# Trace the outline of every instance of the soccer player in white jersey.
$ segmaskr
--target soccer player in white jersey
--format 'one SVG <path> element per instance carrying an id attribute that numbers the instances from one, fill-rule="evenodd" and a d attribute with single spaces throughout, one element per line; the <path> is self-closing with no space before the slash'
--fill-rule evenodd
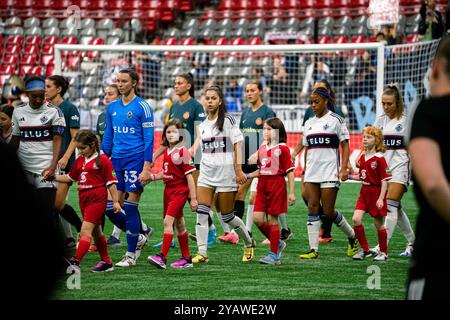
<path id="1" fill-rule="evenodd" d="M 208 263 L 207 251 L 208 223 L 209 212 L 214 198 L 214 193 L 217 193 L 217 199 L 218 209 L 221 213 L 221 217 L 224 222 L 233 227 L 244 242 L 244 252 L 243 261 L 252 261 L 254 254 L 254 244 L 244 223 L 234 212 L 234 203 L 238 187 L 237 183 L 245 183 L 247 179 L 241 168 L 242 160 L 241 146 L 243 141 L 243 136 L 235 119 L 231 116 L 226 114 L 226 107 L 222 89 L 217 86 L 210 86 L 205 91 L 205 99 L 208 116 L 197 128 L 198 133 L 195 144 L 191 149 L 191 155 L 195 155 L 197 148 L 202 145 L 201 169 L 197 185 L 197 194 L 198 202 L 196 231 L 198 250 L 197 256 L 192 259 L 193 263 Z"/>
<path id="2" fill-rule="evenodd" d="M 410 174 L 408 153 L 405 144 L 405 138 L 407 122 L 407 118 L 404 110 L 403 99 L 397 83 L 386 86 L 382 96 L 382 102 L 384 114 L 377 118 L 374 126 L 382 130 L 384 137 L 384 142 L 386 149 L 385 156 L 388 166 L 391 170 L 392 178 L 388 183 L 387 204 L 388 202 L 388 213 L 385 222 L 385 226 L 387 230 L 388 241 L 390 240 L 397 224 L 402 231 L 408 242 L 408 244 L 404 252 L 399 255 L 404 256 L 411 256 L 415 235 L 410 222 L 406 214 L 401 205 L 401 200 L 407 189 L 409 182 Z"/>
<path id="3" fill-rule="evenodd" d="M 320 221 L 319 210 L 321 204 L 324 212 L 346 235 L 349 239 L 348 256 L 353 256 L 357 251 L 359 246 L 352 228 L 341 213 L 335 210 L 335 204 L 340 181 L 348 180 L 348 173 L 345 165 L 340 166 L 339 144 L 342 149 L 342 163 L 347 165 L 349 157 L 349 132 L 342 118 L 327 108 L 327 104 L 331 97 L 327 90 L 323 88 L 315 88 L 312 93 L 310 99 L 312 108 L 315 116 L 306 121 L 304 129 L 303 144 L 307 149 L 307 159 L 304 178 L 308 207 L 308 217 L 307 226 L 310 249 L 307 253 L 300 255 L 300 259 L 319 259 L 319 241 Z"/>
<path id="4" fill-rule="evenodd" d="M 55 175 L 59 158 L 63 133 L 66 125 L 63 113 L 59 108 L 48 105 L 45 101 L 45 81 L 39 77 L 30 77 L 25 84 L 26 92 L 29 99 L 28 103 L 22 107 L 16 108 L 12 116 L 13 130 L 10 144 L 17 148 L 19 158 L 29 181 L 37 190 L 38 196 L 46 201 L 49 207 L 54 208 L 56 192 L 56 183 L 52 181 Z"/>

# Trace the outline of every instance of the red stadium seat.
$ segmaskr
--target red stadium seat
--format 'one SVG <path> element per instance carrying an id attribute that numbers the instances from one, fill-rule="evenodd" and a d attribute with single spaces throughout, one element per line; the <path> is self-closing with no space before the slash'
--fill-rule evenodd
<path id="1" fill-rule="evenodd" d="M 107 11 L 111 11 L 120 10 L 124 7 L 123 2 L 122 0 L 109 0 L 107 1 L 106 2 L 104 8 Z M 127 7 L 126 4 L 124 9 L 128 8 Z M 132 2 L 130 1 L 123 1 L 126 2 Z"/>
<path id="2" fill-rule="evenodd" d="M 16 44 L 7 44 L 5 48 L 5 52 L 15 55 L 17 55 L 19 54 L 21 50 L 21 46 Z"/>
<path id="3" fill-rule="evenodd" d="M 365 43 L 366 41 L 366 37 L 362 36 L 352 36 L 350 40 L 351 43 Z"/>
<path id="4" fill-rule="evenodd" d="M 192 38 L 184 38 L 180 41 L 180 45 L 193 45 L 195 44 L 195 40 Z"/>
<path id="5" fill-rule="evenodd" d="M 247 39 L 247 44 L 250 45 L 258 45 L 263 44 L 263 41 L 258 37 L 254 37 Z"/>
<path id="6" fill-rule="evenodd" d="M 318 39 L 318 44 L 327 44 L 331 43 L 331 40 L 329 36 L 319 36 Z"/>
<path id="7" fill-rule="evenodd" d="M 37 55 L 22 55 L 21 59 L 20 60 L 20 64 L 23 65 L 35 65 L 37 60 Z"/>
<path id="8" fill-rule="evenodd" d="M 49 36 L 45 38 L 44 39 L 44 45 L 53 45 L 59 43 L 59 38 L 55 36 Z"/>
<path id="9" fill-rule="evenodd" d="M 15 67 L 11 65 L 6 64 L 2 64 L 0 67 L 0 74 L 7 75 L 11 75 L 15 73 Z"/>
<path id="10" fill-rule="evenodd" d="M 50 64 L 54 64 L 54 55 L 44 55 L 44 53 L 41 57 L 40 62 L 40 64 L 45 66 Z"/>
<path id="11" fill-rule="evenodd" d="M 21 36 L 16 35 L 12 36 L 9 36 L 7 39 L 6 43 L 9 44 L 15 44 L 22 45 L 23 41 L 23 37 Z"/>
<path id="12" fill-rule="evenodd" d="M 338 36 L 333 39 L 333 43 L 339 43 L 337 44 L 346 43 L 348 42 L 347 37 L 343 36 Z"/>
<path id="13" fill-rule="evenodd" d="M 14 4 L 14 7 L 19 10 L 32 8 L 34 4 L 33 5 L 33 0 L 16 0 Z"/>
<path id="14" fill-rule="evenodd" d="M 227 45 L 228 41 L 226 38 L 220 37 L 221 38 L 217 38 L 213 40 L 213 45 Z"/>
<path id="15" fill-rule="evenodd" d="M 66 67 L 71 70 L 77 70 L 80 64 L 81 60 L 80 56 L 77 54 L 75 55 L 68 55 L 66 61 Z"/>
<path id="16" fill-rule="evenodd" d="M 22 50 L 22 54 L 27 55 L 34 55 L 38 56 L 40 52 L 39 46 L 35 45 L 25 45 L 23 49 Z"/>
<path id="17" fill-rule="evenodd" d="M 178 40 L 176 38 L 170 37 L 168 38 L 166 38 L 163 43 L 163 45 L 176 45 L 178 44 Z"/>
<path id="18" fill-rule="evenodd" d="M 414 35 L 410 35 L 406 37 L 406 42 L 409 43 L 419 42 L 420 40 L 420 35 L 416 34 L 412 34 Z"/>
<path id="19" fill-rule="evenodd" d="M 50 64 L 52 65 L 48 65 L 46 69 L 46 74 L 45 72 L 46 77 L 48 77 L 52 75 L 53 75 L 55 67 L 54 64 Z"/>
<path id="20" fill-rule="evenodd" d="M 19 55 L 17 53 L 16 55 L 10 54 L 6 54 L 3 59 L 2 63 L 5 64 L 13 66 L 16 66 L 18 63 L 19 59 Z"/>
<path id="21" fill-rule="evenodd" d="M 42 41 L 42 38 L 39 36 L 28 36 L 25 40 L 25 44 L 28 45 L 35 45 L 40 46 Z"/>
<path id="22" fill-rule="evenodd" d="M 42 48 L 42 54 L 47 55 L 53 55 L 54 53 L 54 47 L 55 46 L 51 45 L 44 44 Z"/>
<path id="23" fill-rule="evenodd" d="M 183 0 L 181 1 L 180 2 L 179 7 L 178 7 L 180 11 L 185 12 L 191 11 L 193 10 L 193 6 L 191 1 L 189 0 Z"/>

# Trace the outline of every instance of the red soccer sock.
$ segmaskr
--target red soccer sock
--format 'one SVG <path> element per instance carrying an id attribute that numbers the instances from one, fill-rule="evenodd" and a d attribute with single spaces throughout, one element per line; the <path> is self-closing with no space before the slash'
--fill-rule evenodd
<path id="1" fill-rule="evenodd" d="M 76 258 L 80 263 L 88 251 L 91 244 L 91 237 L 89 236 L 81 236 L 79 240 L 77 249 L 75 255 Z"/>
<path id="2" fill-rule="evenodd" d="M 161 252 L 163 255 L 165 259 L 167 255 L 171 245 L 173 238 L 173 233 L 164 233 L 163 236 L 163 240 Z"/>
<path id="3" fill-rule="evenodd" d="M 278 224 L 273 224 L 275 225 L 269 225 L 270 229 L 270 239 L 269 237 L 270 243 L 270 251 L 276 255 L 277 257 L 278 255 L 278 249 L 280 238 L 280 232 Z"/>
<path id="4" fill-rule="evenodd" d="M 378 233 L 378 239 L 379 243 L 380 251 L 385 253 L 387 256 L 388 250 L 387 235 L 387 231 L 385 228 L 381 228 L 383 229 L 378 230 L 377 235 Z"/>
<path id="5" fill-rule="evenodd" d="M 185 258 L 189 258 L 190 256 L 190 254 L 188 242 L 188 233 L 186 232 L 182 233 L 184 234 L 178 235 L 178 239 L 182 256 Z"/>
<path id="6" fill-rule="evenodd" d="M 258 228 L 263 234 L 267 239 L 270 239 L 270 226 L 266 223 L 265 222 L 260 226 L 258 226 Z"/>
<path id="7" fill-rule="evenodd" d="M 364 251 L 369 251 L 369 246 L 365 233 L 364 227 L 362 224 L 353 227 L 356 237 L 358 240 L 360 244 L 361 248 L 363 248 Z"/>
<path id="8" fill-rule="evenodd" d="M 97 245 L 98 252 L 102 260 L 109 264 L 113 263 L 112 262 L 108 252 L 107 241 L 104 235 L 100 236 L 102 237 L 96 238 L 94 239 L 95 243 L 96 247 Z"/>

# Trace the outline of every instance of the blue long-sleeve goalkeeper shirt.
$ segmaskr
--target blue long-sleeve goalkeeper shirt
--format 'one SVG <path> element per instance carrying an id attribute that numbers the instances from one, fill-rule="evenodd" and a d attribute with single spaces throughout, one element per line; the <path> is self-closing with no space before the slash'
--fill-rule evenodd
<path id="1" fill-rule="evenodd" d="M 106 155 L 116 158 L 126 158 L 140 153 L 144 153 L 144 161 L 152 162 L 153 157 L 154 135 L 154 124 L 153 111 L 150 105 L 140 97 L 136 96 L 128 105 L 124 105 L 122 99 L 117 100 L 108 105 L 106 116 L 106 126 L 102 142 L 102 149 Z"/>

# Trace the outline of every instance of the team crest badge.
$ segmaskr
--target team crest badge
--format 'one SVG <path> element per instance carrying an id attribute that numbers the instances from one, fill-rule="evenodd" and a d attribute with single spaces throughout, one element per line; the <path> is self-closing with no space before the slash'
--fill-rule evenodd
<path id="1" fill-rule="evenodd" d="M 263 121 L 262 120 L 259 116 L 255 121 L 256 125 L 258 125 L 258 126 L 262 124 Z"/>
<path id="2" fill-rule="evenodd" d="M 400 124 L 398 124 L 395 128 L 396 131 L 399 132 L 403 129 L 403 126 Z"/>
<path id="3" fill-rule="evenodd" d="M 185 112 L 183 115 L 183 118 L 187 120 L 187 118 L 188 120 L 190 116 L 189 112 Z"/>
<path id="4" fill-rule="evenodd" d="M 281 149 L 278 149 L 278 148 L 274 150 L 274 154 L 277 158 L 278 157 L 281 155 Z"/>
<path id="5" fill-rule="evenodd" d="M 323 126 L 323 130 L 327 130 L 329 127 L 328 123 L 327 123 Z"/>
<path id="6" fill-rule="evenodd" d="M 48 119 L 44 114 L 44 116 L 40 118 L 41 123 L 44 124 L 48 121 Z"/>
<path id="7" fill-rule="evenodd" d="M 133 115 L 131 111 L 130 110 L 127 114 L 127 118 L 130 119 L 132 118 L 132 114 Z"/>
<path id="8" fill-rule="evenodd" d="M 178 152 L 174 152 L 171 157 L 174 164 L 178 165 L 181 164 L 182 161 L 181 160 L 180 154 Z"/>
<path id="9" fill-rule="evenodd" d="M 377 167 L 377 163 L 378 162 L 374 161 L 372 162 L 371 163 L 371 167 L 374 171 Z"/>

